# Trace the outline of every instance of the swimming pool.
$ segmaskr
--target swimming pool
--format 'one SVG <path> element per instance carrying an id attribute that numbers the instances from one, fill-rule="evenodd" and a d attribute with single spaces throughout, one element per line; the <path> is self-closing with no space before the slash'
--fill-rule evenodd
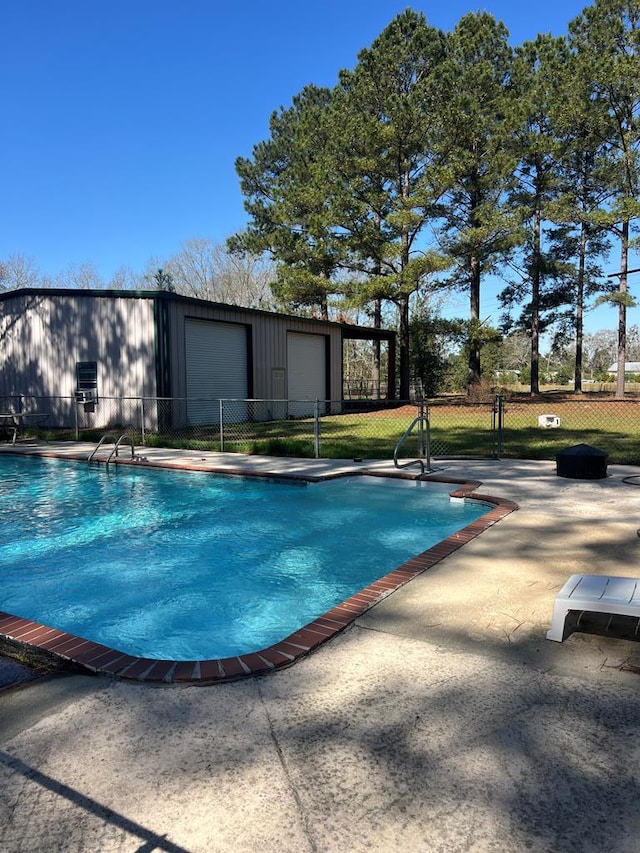
<path id="1" fill-rule="evenodd" d="M 195 660 L 231 658 L 250 654 L 278 643 L 438 541 L 469 525 L 492 508 L 488 504 L 449 499 L 450 485 L 354 476 L 306 485 L 123 466 L 90 466 L 47 459 L 7 458 L 0 459 L 0 609 L 145 660 Z"/>

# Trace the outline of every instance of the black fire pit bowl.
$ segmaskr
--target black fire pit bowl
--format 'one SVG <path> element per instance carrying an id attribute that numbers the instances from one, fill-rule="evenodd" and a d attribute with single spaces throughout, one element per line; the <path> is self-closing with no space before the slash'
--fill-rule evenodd
<path id="1" fill-rule="evenodd" d="M 608 454 L 587 444 L 579 444 L 556 453 L 557 476 L 576 479 L 601 479 L 607 477 L 607 470 Z"/>

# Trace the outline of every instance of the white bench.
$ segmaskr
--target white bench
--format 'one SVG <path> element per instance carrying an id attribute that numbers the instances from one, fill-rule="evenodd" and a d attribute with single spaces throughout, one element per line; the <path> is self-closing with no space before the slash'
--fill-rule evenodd
<path id="1" fill-rule="evenodd" d="M 640 579 L 635 578 L 587 575 L 572 575 L 562 588 L 555 598 L 551 627 L 547 634 L 547 639 L 562 642 L 564 638 L 565 621 L 569 611 L 590 612 L 630 616 L 640 618 Z"/>

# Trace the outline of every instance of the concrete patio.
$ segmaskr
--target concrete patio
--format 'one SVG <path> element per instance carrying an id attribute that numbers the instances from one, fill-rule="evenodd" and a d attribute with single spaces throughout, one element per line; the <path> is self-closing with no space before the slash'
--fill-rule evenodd
<path id="1" fill-rule="evenodd" d="M 517 501 L 520 509 L 376 606 L 344 633 L 292 667 L 264 677 L 206 687 L 153 687 L 76 675 L 50 675 L 0 691 L 0 849 L 8 851 L 345 851 L 637 851 L 639 831 L 640 643 L 598 634 L 573 633 L 562 645 L 545 640 L 555 593 L 573 572 L 637 575 L 640 550 L 640 468 L 611 466 L 605 480 L 585 481 L 557 478 L 553 462 L 441 460 L 437 464 L 442 475 L 483 481 L 480 492 Z M 389 463 L 336 463 L 144 450 L 149 461 L 276 473 L 389 467 Z"/>

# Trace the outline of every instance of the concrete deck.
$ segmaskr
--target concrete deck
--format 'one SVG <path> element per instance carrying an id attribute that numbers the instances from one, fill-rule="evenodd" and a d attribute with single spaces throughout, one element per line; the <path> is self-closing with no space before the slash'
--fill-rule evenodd
<path id="1" fill-rule="evenodd" d="M 362 615 L 348 630 L 293 666 L 263 677 L 206 687 L 155 687 L 76 675 L 36 679 L 0 693 L 0 849 L 8 851 L 208 851 L 486 851 L 636 851 L 639 836 L 640 642 L 575 632 L 562 645 L 545 640 L 555 593 L 573 572 L 638 575 L 640 503 L 640 468 L 610 466 L 607 480 L 581 481 L 557 478 L 553 463 L 438 461 L 442 475 L 483 481 L 479 491 L 517 502 L 521 508 Z M 263 473 L 331 472 L 337 463 L 168 453 L 153 457 L 238 470 L 247 466 Z M 383 469 L 389 463 L 364 463 L 349 467 Z"/>

